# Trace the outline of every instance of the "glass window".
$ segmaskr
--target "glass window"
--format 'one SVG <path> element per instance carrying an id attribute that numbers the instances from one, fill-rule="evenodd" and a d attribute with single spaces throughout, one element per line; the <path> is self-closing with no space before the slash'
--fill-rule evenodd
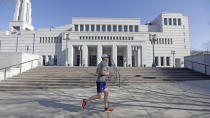
<path id="1" fill-rule="evenodd" d="M 111 32 L 111 25 L 108 25 L 107 27 L 107 31 L 110 32 Z"/>
<path id="2" fill-rule="evenodd" d="M 100 31 L 100 25 L 96 25 L 96 31 Z"/>
<path id="3" fill-rule="evenodd" d="M 171 44 L 173 44 L 173 41 L 171 37 Z"/>
<path id="4" fill-rule="evenodd" d="M 161 57 L 161 66 L 164 66 L 164 57 Z"/>
<path id="5" fill-rule="evenodd" d="M 80 25 L 80 31 L 84 31 L 84 25 Z"/>
<path id="6" fill-rule="evenodd" d="M 131 24 L 129 27 L 129 32 L 133 32 L 133 26 Z"/>
<path id="7" fill-rule="evenodd" d="M 176 18 L 173 18 L 173 25 L 177 25 L 177 23 Z"/>
<path id="8" fill-rule="evenodd" d="M 162 44 L 161 39 L 160 37 L 159 40 L 159 44 Z"/>
<path id="9" fill-rule="evenodd" d="M 170 66 L 170 57 L 166 57 L 166 66 Z"/>
<path id="10" fill-rule="evenodd" d="M 124 27 L 124 32 L 127 32 L 128 30 L 128 26 L 126 24 Z"/>
<path id="11" fill-rule="evenodd" d="M 167 38 L 165 38 L 165 44 L 167 44 Z"/>
<path id="12" fill-rule="evenodd" d="M 75 25 L 75 31 L 78 31 L 78 25 Z"/>
<path id="13" fill-rule="evenodd" d="M 40 44 L 42 40 L 42 37 L 40 37 Z"/>
<path id="14" fill-rule="evenodd" d="M 117 30 L 117 26 L 115 25 L 113 25 L 113 31 L 116 32 Z"/>
<path id="15" fill-rule="evenodd" d="M 162 44 L 166 44 L 164 42 L 164 38 L 162 38 Z"/>
<path id="16" fill-rule="evenodd" d="M 118 31 L 121 32 L 122 32 L 122 25 L 119 25 L 118 27 Z"/>
<path id="17" fill-rule="evenodd" d="M 164 25 L 168 25 L 167 20 L 167 18 L 164 18 Z"/>
<path id="18" fill-rule="evenodd" d="M 156 66 L 159 66 L 159 64 L 158 61 L 159 63 L 158 57 L 155 57 L 155 62 Z"/>
<path id="19" fill-rule="evenodd" d="M 104 31 L 105 33 L 106 29 L 106 25 L 102 25 L 102 31 Z"/>
<path id="20" fill-rule="evenodd" d="M 169 18 L 169 25 L 172 25 L 172 20 L 173 19 Z"/>
<path id="21" fill-rule="evenodd" d="M 181 19 L 179 17 L 178 21 L 178 25 L 181 26 Z"/>
<path id="22" fill-rule="evenodd" d="M 86 31 L 89 31 L 89 25 L 85 25 Z"/>
<path id="23" fill-rule="evenodd" d="M 139 30 L 139 29 L 138 25 L 135 25 L 135 32 L 138 32 Z"/>
<path id="24" fill-rule="evenodd" d="M 158 44 L 159 40 L 157 37 L 156 44 Z"/>
<path id="25" fill-rule="evenodd" d="M 95 31 L 95 25 L 91 25 L 91 31 Z"/>

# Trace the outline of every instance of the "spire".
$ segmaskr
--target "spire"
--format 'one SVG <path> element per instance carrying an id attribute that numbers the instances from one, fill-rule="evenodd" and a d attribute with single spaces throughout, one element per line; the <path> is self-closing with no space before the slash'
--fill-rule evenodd
<path id="1" fill-rule="evenodd" d="M 29 24 L 31 24 L 31 18 L 32 20 L 31 15 L 31 4 L 30 0 L 17 0 L 16 8 L 14 16 L 14 21 L 21 21 L 25 22 Z"/>
<path id="2" fill-rule="evenodd" d="M 13 21 L 10 22 L 10 32 L 11 30 L 13 31 L 14 29 L 19 31 L 24 30 L 30 30 L 30 31 L 34 29 L 32 25 L 31 26 L 32 21 L 31 12 L 32 11 L 31 8 L 31 4 L 30 0 L 17 0 L 16 8 L 15 10 L 14 17 Z"/>

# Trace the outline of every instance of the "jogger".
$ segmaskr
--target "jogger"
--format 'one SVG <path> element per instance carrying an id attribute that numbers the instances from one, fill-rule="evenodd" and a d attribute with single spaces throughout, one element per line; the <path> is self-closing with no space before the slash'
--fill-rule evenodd
<path id="1" fill-rule="evenodd" d="M 106 78 L 109 74 L 108 69 L 108 60 L 109 56 L 107 54 L 103 54 L 101 58 L 102 58 L 102 60 L 98 65 L 96 70 L 96 74 L 98 74 L 97 80 L 96 81 L 97 91 L 97 95 L 91 97 L 87 99 L 83 99 L 83 101 L 82 105 L 83 109 L 85 109 L 86 103 L 92 100 L 100 99 L 102 95 L 103 92 L 104 94 L 104 99 L 105 111 L 108 112 L 115 110 L 111 108 L 109 108 L 108 101 L 108 93 L 109 95 L 108 89 L 106 85 Z"/>

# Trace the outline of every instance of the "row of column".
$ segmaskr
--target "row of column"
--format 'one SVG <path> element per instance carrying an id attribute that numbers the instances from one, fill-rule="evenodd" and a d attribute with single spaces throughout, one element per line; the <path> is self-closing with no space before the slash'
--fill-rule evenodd
<path id="1" fill-rule="evenodd" d="M 131 67 L 132 65 L 132 47 L 131 45 L 127 45 L 126 52 L 126 64 L 128 64 L 124 66 L 128 66 Z M 82 48 L 83 52 L 82 50 L 82 63 L 83 65 L 81 66 L 88 66 L 88 47 L 87 45 L 83 45 Z M 69 45 L 68 48 L 68 62 L 69 66 L 73 67 L 72 66 L 74 65 L 74 60 L 73 62 L 74 56 L 74 49 L 73 45 Z M 112 59 L 115 65 L 117 66 L 117 58 L 118 60 L 117 55 L 118 57 L 117 52 L 118 52 L 117 45 L 112 45 Z M 97 63 L 98 65 L 101 61 L 101 57 L 103 52 L 103 46 L 101 45 L 97 45 Z M 138 67 L 142 66 L 141 63 L 141 48 L 139 47 L 137 47 L 137 61 L 138 59 L 137 64 Z"/>

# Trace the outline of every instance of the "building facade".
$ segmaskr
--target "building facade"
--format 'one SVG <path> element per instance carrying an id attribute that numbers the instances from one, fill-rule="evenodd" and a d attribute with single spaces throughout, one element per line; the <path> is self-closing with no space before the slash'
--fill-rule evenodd
<path id="1" fill-rule="evenodd" d="M 153 60 L 153 47 L 151 39 L 151 35 L 156 35 L 155 39 L 156 39 L 154 46 L 154 60 L 158 68 L 159 67 L 173 67 L 173 65 L 177 67 L 184 67 L 184 56 L 190 56 L 189 36 L 188 17 L 184 16 L 180 13 L 162 13 L 153 20 L 153 21 L 143 25 L 139 18 L 90 18 L 78 17 L 72 18 L 72 24 L 59 27 L 33 30 L 34 28 L 31 23 L 32 22 L 31 13 L 31 4 L 30 0 L 18 0 L 17 3 L 13 21 L 9 22 L 9 31 L 0 31 L 0 52 L 23 52 L 32 53 L 40 55 L 43 65 L 54 65 L 61 66 L 65 65 L 74 66 L 96 66 L 101 60 L 101 56 L 104 52 L 110 56 L 110 61 L 109 65 L 115 64 L 120 67 L 151 67 Z"/>

